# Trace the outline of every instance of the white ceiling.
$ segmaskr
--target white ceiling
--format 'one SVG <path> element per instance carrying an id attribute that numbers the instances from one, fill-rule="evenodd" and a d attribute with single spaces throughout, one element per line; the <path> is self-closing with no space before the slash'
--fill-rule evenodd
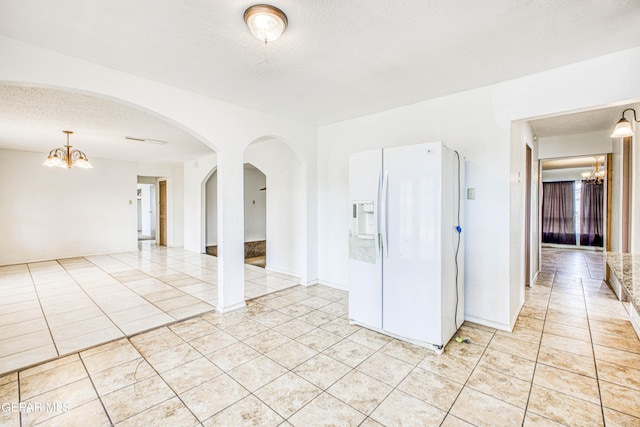
<path id="1" fill-rule="evenodd" d="M 35 87 L 6 85 L 0 84 L 0 147 L 13 150 L 43 152 L 43 162 L 48 151 L 66 144 L 66 137 L 61 131 L 68 130 L 75 132 L 70 138 L 70 144 L 86 153 L 90 160 L 94 158 L 167 163 L 181 162 L 208 154 L 213 152 L 197 139 L 174 125 L 149 113 L 112 101 L 75 92 Z M 166 141 L 163 145 L 127 140 L 125 136 Z"/>
<path id="2" fill-rule="evenodd" d="M 521 76 L 640 45 L 640 0 L 552 0 L 523 2 L 510 0 L 396 0 L 392 1 L 372 0 L 277 0 L 272 3 L 288 14 L 289 26 L 282 38 L 266 46 L 253 38 L 241 19 L 245 9 L 256 2 L 249 0 L 0 0 L 0 34 L 19 40 L 204 95 L 316 125 L 335 122 Z M 29 144 L 17 124 L 34 125 L 33 136 L 52 138 L 65 128 L 76 127 L 78 144 L 85 125 L 87 142 L 108 135 L 107 147 L 124 134 L 138 132 L 142 137 L 178 141 L 190 147 L 184 155 L 195 156 L 204 148 L 167 122 L 161 128 L 151 115 L 134 122 L 125 120 L 133 110 L 123 111 L 103 100 L 89 97 L 71 100 L 62 95 L 48 97 L 39 120 L 33 112 L 20 119 L 0 92 L 0 144 Z M 41 119 L 77 104 L 94 113 L 83 117 L 90 123 L 67 121 L 78 116 L 72 112 L 56 122 L 50 116 L 47 129 Z M 39 105 L 44 93 L 33 90 L 30 103 Z M 4 130 L 6 123 L 15 123 L 10 132 Z M 102 151 L 96 147 L 95 156 L 103 157 Z M 170 143 L 153 151 L 172 148 Z"/>

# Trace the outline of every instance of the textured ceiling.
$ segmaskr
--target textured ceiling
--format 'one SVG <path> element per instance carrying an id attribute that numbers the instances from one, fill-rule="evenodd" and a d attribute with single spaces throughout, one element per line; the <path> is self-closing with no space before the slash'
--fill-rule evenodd
<path id="1" fill-rule="evenodd" d="M 640 45 L 640 0 L 547 0 L 543 1 L 469 0 L 353 0 L 273 1 L 289 16 L 289 26 L 282 38 L 266 46 L 253 38 L 241 19 L 251 0 L 0 0 L 0 34 L 119 70 L 229 102 L 316 125 L 335 122 L 521 76 Z M 45 152 L 64 143 L 63 129 L 73 130 L 72 143 L 92 157 L 159 162 L 179 162 L 211 152 L 208 148 L 180 129 L 149 114 L 109 100 L 72 92 L 0 84 L 0 148 Z M 609 129 L 621 113 L 621 107 L 531 120 L 538 137 Z M 123 140 L 124 135 L 170 141 L 162 146 Z"/>
<path id="2" fill-rule="evenodd" d="M 277 0 L 272 3 L 288 14 L 289 26 L 282 38 L 266 46 L 253 38 L 242 21 L 243 11 L 254 2 L 250 0 L 0 0 L 0 34 L 140 76 L 255 109 L 314 124 L 325 124 L 509 79 L 640 45 L 640 2 L 636 0 L 549 0 L 541 1 L 485 0 L 348 0 Z"/>
<path id="3" fill-rule="evenodd" d="M 70 140 L 71 145 L 85 152 L 90 160 L 94 158 L 167 163 L 181 162 L 208 154 L 213 152 L 198 140 L 174 125 L 151 114 L 108 100 L 74 92 L 24 86 L 0 85 L 0 147 L 14 150 L 43 152 L 43 162 L 48 151 L 54 148 L 63 146 L 66 142 L 66 136 L 61 132 L 68 129 L 74 132 Z M 166 141 L 164 145 L 125 140 L 125 136 Z"/>
<path id="4" fill-rule="evenodd" d="M 613 131 L 614 126 L 620 118 L 623 111 L 627 108 L 633 108 L 640 113 L 640 102 L 635 104 L 623 105 L 612 107 L 603 108 L 580 112 L 564 114 L 551 117 L 530 120 L 529 122 L 534 130 L 534 133 L 540 138 L 603 131 Z M 630 120 L 633 116 L 632 113 L 627 113 L 626 118 Z"/>

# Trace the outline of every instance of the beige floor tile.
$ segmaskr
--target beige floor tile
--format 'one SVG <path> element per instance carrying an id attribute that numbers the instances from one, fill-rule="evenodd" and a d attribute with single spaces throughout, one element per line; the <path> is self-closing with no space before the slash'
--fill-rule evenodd
<path id="1" fill-rule="evenodd" d="M 191 319 L 168 326 L 170 329 L 184 340 L 186 341 L 190 341 L 219 331 L 220 330 L 201 317 Z"/>
<path id="2" fill-rule="evenodd" d="M 243 342 L 248 345 L 260 352 L 265 353 L 286 343 L 292 340 L 289 338 L 275 331 L 271 330 L 266 331 L 261 333 L 253 336 L 244 340 Z"/>
<path id="3" fill-rule="evenodd" d="M 535 361 L 537 357 L 539 346 L 536 342 L 525 341 L 496 334 L 491 341 L 488 347 L 488 349 L 506 353 L 529 360 Z M 543 335 L 543 343 L 544 341 L 544 333 Z"/>
<path id="4" fill-rule="evenodd" d="M 320 328 L 316 328 L 296 338 L 297 341 L 307 346 L 312 348 L 317 351 L 322 351 L 338 342 L 343 339 L 339 336 Z"/>
<path id="5" fill-rule="evenodd" d="M 290 341 L 269 351 L 265 355 L 288 369 L 292 369 L 309 359 L 317 354 L 317 351 L 298 342 L 294 341 Z"/>
<path id="6" fill-rule="evenodd" d="M 530 329 L 542 331 L 545 322 L 544 320 L 520 315 L 517 320 L 515 325 L 517 326 L 526 327 Z"/>
<path id="7" fill-rule="evenodd" d="M 466 323 L 458 329 L 458 333 L 463 337 L 470 340 L 472 342 L 477 345 L 485 346 L 486 347 L 489 343 L 495 332 L 493 331 L 490 332 L 476 327 L 471 326 L 471 324 Z"/>
<path id="8" fill-rule="evenodd" d="M 604 406 L 629 415 L 640 418 L 640 391 L 601 380 L 600 383 L 600 390 L 603 407 Z"/>
<path id="9" fill-rule="evenodd" d="M 82 352 L 81 355 L 84 363 L 89 373 L 93 374 L 111 368 L 120 364 L 132 361 L 141 357 L 140 353 L 126 340 L 119 340 L 115 342 L 119 345 L 106 349 L 105 347 L 105 351 L 92 353 Z"/>
<path id="10" fill-rule="evenodd" d="M 501 331 L 497 331 L 494 335 L 505 337 L 509 339 L 517 339 L 534 343 L 538 344 L 540 342 L 542 333 L 538 330 L 529 328 L 522 326 L 516 325 L 512 332 Z"/>
<path id="11" fill-rule="evenodd" d="M 115 326 L 113 326 L 108 328 L 95 331 L 82 335 L 71 338 L 67 340 L 60 341 L 56 341 L 56 345 L 58 352 L 62 355 L 83 350 L 106 342 L 120 338 L 124 336 L 123 332 Z"/>
<path id="12" fill-rule="evenodd" d="M 550 348 L 569 352 L 575 354 L 587 357 L 593 357 L 592 344 L 587 342 L 548 333 L 543 333 L 541 345 Z"/>
<path id="13" fill-rule="evenodd" d="M 561 427 L 565 425 L 556 422 L 548 418 L 539 415 L 532 412 L 526 412 L 523 427 Z"/>
<path id="14" fill-rule="evenodd" d="M 473 425 L 449 413 L 445 418 L 441 425 L 441 427 L 473 427 Z"/>
<path id="15" fill-rule="evenodd" d="M 206 357 L 224 371 L 228 371 L 238 366 L 256 358 L 261 355 L 259 352 L 248 346 L 240 342 L 236 342 L 219 350 L 213 352 L 206 355 Z"/>
<path id="16" fill-rule="evenodd" d="M 242 321 L 232 324 L 228 326 L 221 326 L 222 329 L 227 333 L 239 340 L 244 340 L 263 332 L 267 331 L 268 328 L 258 323 L 243 317 Z"/>
<path id="17" fill-rule="evenodd" d="M 575 425 L 577 426 L 594 425 L 598 426 L 603 425 L 602 414 L 600 405 L 596 405 L 580 399 L 539 386 L 534 384 L 530 397 L 527 410 L 565 425 Z"/>
<path id="18" fill-rule="evenodd" d="M 312 401 L 291 417 L 288 421 L 294 426 L 298 427 L 311 426 L 347 426 L 358 425 L 365 419 L 365 415 L 350 407 L 327 393 L 323 393 Z"/>
<path id="19" fill-rule="evenodd" d="M 518 407 L 526 408 L 529 392 L 531 387 L 531 383 L 502 373 L 481 367 L 477 367 L 467 382 L 466 386 L 474 389 L 488 395 L 504 401 Z"/>
<path id="20" fill-rule="evenodd" d="M 343 318 L 337 318 L 329 322 L 320 326 L 321 329 L 325 330 L 341 337 L 345 338 L 356 332 L 362 328 L 358 326 L 349 324 L 349 321 Z"/>
<path id="21" fill-rule="evenodd" d="M 257 358 L 252 360 L 229 371 L 228 374 L 246 388 L 252 392 L 262 387 L 287 372 L 287 369 L 267 357 L 263 355 Z"/>
<path id="22" fill-rule="evenodd" d="M 365 328 L 363 328 L 358 331 L 348 336 L 347 339 L 369 348 L 376 351 L 383 347 L 393 339 L 388 336 L 382 334 Z"/>
<path id="23" fill-rule="evenodd" d="M 177 334 L 165 327 L 157 329 L 130 338 L 131 342 L 143 356 L 162 351 L 180 344 L 184 342 Z"/>
<path id="24" fill-rule="evenodd" d="M 532 381 L 535 368 L 535 362 L 506 353 L 489 349 L 487 349 L 480 360 L 477 366 L 488 368 L 519 379 L 525 381 L 530 382 Z"/>
<path id="25" fill-rule="evenodd" d="M 576 327 L 589 330 L 589 324 L 586 317 L 577 317 L 566 314 L 558 313 L 547 314 L 546 322 L 550 322 L 568 326 Z"/>
<path id="26" fill-rule="evenodd" d="M 416 368 L 398 385 L 398 389 L 423 401 L 439 408 L 445 411 L 449 410 L 458 396 L 463 386 L 446 378 L 420 368 Z"/>
<path id="27" fill-rule="evenodd" d="M 600 380 L 602 380 L 638 390 L 640 390 L 640 369 L 633 368 L 604 361 L 597 361 L 598 371 L 598 376 Z"/>
<path id="28" fill-rule="evenodd" d="M 479 427 L 508 426 L 521 426 L 524 416 L 524 409 L 513 406 L 508 403 L 469 388 L 465 387 L 451 409 L 450 414 Z"/>
<path id="29" fill-rule="evenodd" d="M 349 340 L 346 339 L 339 342 L 323 351 L 324 354 L 337 360 L 349 366 L 354 367 L 358 365 L 372 354 L 375 352 L 372 349 Z"/>
<path id="30" fill-rule="evenodd" d="M 330 357 L 323 354 L 318 354 L 312 358 L 297 367 L 293 371 L 298 375 L 307 380 L 321 389 L 326 389 L 349 372 L 352 368 Z"/>
<path id="31" fill-rule="evenodd" d="M 640 418 L 634 417 L 630 415 L 619 412 L 605 407 L 603 408 L 605 421 L 607 426 L 633 427 L 640 426 Z"/>
<path id="32" fill-rule="evenodd" d="M 102 396 L 102 400 L 112 421 L 117 423 L 131 417 L 175 396 L 173 392 L 160 377 L 156 375 L 117 390 L 109 394 Z"/>
<path id="33" fill-rule="evenodd" d="M 126 419 L 117 425 L 122 427 L 151 426 L 157 427 L 164 426 L 168 427 L 181 426 L 187 427 L 194 426 L 198 426 L 199 422 L 189 410 L 177 397 L 173 397 L 131 417 Z"/>
<path id="34" fill-rule="evenodd" d="M 34 398 L 34 397 L 79 380 L 88 377 L 86 370 L 76 354 L 64 360 L 70 359 L 68 363 L 60 364 L 32 375 L 25 376 L 20 378 L 20 395 L 22 400 L 26 400 Z"/>
<path id="35" fill-rule="evenodd" d="M 392 357 L 380 352 L 374 354 L 363 362 L 357 367 L 358 370 L 376 379 L 394 387 L 400 383 L 409 373 L 413 369 L 413 365 Z"/>
<path id="36" fill-rule="evenodd" d="M 566 325 L 558 324 L 559 323 L 545 322 L 544 333 L 550 333 L 556 335 L 575 339 L 587 342 L 591 342 L 591 334 L 589 330 Z"/>
<path id="37" fill-rule="evenodd" d="M 427 352 L 422 361 L 418 366 L 421 368 L 448 378 L 461 384 L 465 383 L 476 365 L 476 363 L 467 360 L 452 356 L 446 352 L 440 355 L 438 355 L 432 352 Z"/>
<path id="38" fill-rule="evenodd" d="M 538 363 L 574 372 L 575 373 L 595 378 L 596 374 L 594 360 L 592 357 L 586 357 L 565 351 L 549 347 L 541 346 L 538 357 Z"/>
<path id="39" fill-rule="evenodd" d="M 277 311 L 273 311 L 261 314 L 254 317 L 251 319 L 257 322 L 268 328 L 273 328 L 277 326 L 287 322 L 294 319 L 289 316 Z"/>
<path id="40" fill-rule="evenodd" d="M 439 426 L 447 413 L 418 399 L 402 392 L 403 391 L 395 390 L 372 412 L 371 417 L 382 425 L 391 426 Z"/>
<path id="41" fill-rule="evenodd" d="M 90 376 L 100 397 L 130 385 L 156 375 L 156 373 L 150 365 L 141 357 L 95 373 L 90 373 Z"/>
<path id="42" fill-rule="evenodd" d="M 0 357 L 0 374 L 8 372 L 31 365 L 36 363 L 43 362 L 58 356 L 58 353 L 52 342 L 41 347 L 31 349 L 9 355 L 8 356 Z"/>
<path id="43" fill-rule="evenodd" d="M 485 350 L 485 347 L 473 344 L 474 343 L 459 343 L 452 339 L 445 347 L 444 353 L 457 358 L 463 359 L 474 364 L 478 362 Z"/>
<path id="44" fill-rule="evenodd" d="M 597 345 L 594 345 L 595 359 L 617 364 L 633 368 L 640 369 L 640 354 Z"/>
<path id="45" fill-rule="evenodd" d="M 276 331 L 292 339 L 294 339 L 315 329 L 315 327 L 311 325 L 296 319 L 293 319 L 289 321 L 272 328 Z"/>
<path id="46" fill-rule="evenodd" d="M 190 410 L 200 421 L 204 421 L 243 398 L 250 394 L 248 391 L 226 374 L 222 374 L 180 395 L 181 400 L 185 403 Z"/>
<path id="47" fill-rule="evenodd" d="M 205 357 L 201 357 L 160 374 L 162 378 L 177 394 L 181 394 L 223 373 L 224 372 Z"/>
<path id="48" fill-rule="evenodd" d="M 393 339 L 382 348 L 380 352 L 415 366 L 421 362 L 426 357 L 424 356 L 433 354 L 433 352 L 425 348 L 414 345 L 397 339 Z"/>
<path id="49" fill-rule="evenodd" d="M 640 341 L 637 336 L 631 337 L 621 336 L 609 333 L 605 333 L 593 331 L 592 336 L 593 342 L 598 345 L 631 352 L 640 354 Z"/>
<path id="50" fill-rule="evenodd" d="M 204 427 L 252 426 L 258 427 L 269 427 L 282 425 L 283 418 L 255 397 L 250 395 L 235 403 L 207 420 L 203 423 Z"/>
<path id="51" fill-rule="evenodd" d="M 328 313 L 323 312 L 318 310 L 313 311 L 308 313 L 304 315 L 298 317 L 298 319 L 306 322 L 317 327 L 320 327 L 334 320 L 336 317 Z"/>
<path id="52" fill-rule="evenodd" d="M 22 426 L 28 426 L 38 424 L 63 413 L 65 407 L 73 410 L 89 402 L 94 401 L 98 398 L 88 377 L 59 387 L 38 395 L 32 399 L 22 400 L 27 406 L 31 405 L 36 410 L 22 412 Z M 46 403 L 52 404 L 56 405 L 56 410 L 46 410 Z M 37 403 L 41 405 L 38 411 Z"/>
<path id="53" fill-rule="evenodd" d="M 172 369 L 176 368 L 201 357 L 201 353 L 199 352 L 189 344 L 183 342 L 182 343 L 170 348 L 159 352 L 155 352 L 146 356 L 146 359 L 158 373 L 163 373 Z"/>
<path id="54" fill-rule="evenodd" d="M 546 365 L 539 364 L 536 369 L 534 380 L 534 384 L 594 403 L 600 405 L 600 400 L 597 379 L 581 375 Z"/>
<path id="55" fill-rule="evenodd" d="M 57 427 L 83 427 L 87 426 L 104 427 L 108 427 L 112 425 L 100 401 L 96 399 L 80 406 L 64 412 L 46 421 L 46 426 Z"/>
<path id="56" fill-rule="evenodd" d="M 365 414 L 369 415 L 388 395 L 394 388 L 365 374 L 354 370 L 350 372 L 327 389 L 327 392 L 352 407 Z"/>
<path id="57" fill-rule="evenodd" d="M 284 418 L 288 418 L 313 399 L 323 391 L 312 384 L 294 373 L 289 372 L 269 383 L 254 393 L 257 397 Z"/>

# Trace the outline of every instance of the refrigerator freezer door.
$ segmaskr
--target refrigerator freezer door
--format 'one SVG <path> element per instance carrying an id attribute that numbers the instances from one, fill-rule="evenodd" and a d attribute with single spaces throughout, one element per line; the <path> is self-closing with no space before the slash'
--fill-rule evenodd
<path id="1" fill-rule="evenodd" d="M 381 183 L 382 157 L 382 149 L 351 154 L 349 160 L 349 188 L 351 224 L 349 232 L 349 318 L 357 323 L 374 328 L 381 329 L 382 325 L 382 259 L 380 255 L 379 224 L 378 212 Z M 365 232 L 357 224 L 363 223 L 361 215 L 368 215 L 372 211 L 374 217 L 366 219 Z"/>
<path id="2" fill-rule="evenodd" d="M 392 334 L 437 345 L 442 345 L 441 318 L 442 314 L 441 285 L 441 211 L 442 189 L 442 144 L 437 142 L 384 149 L 384 173 L 388 172 L 386 202 L 386 224 L 389 256 L 384 258 L 383 279 L 383 329 Z"/>

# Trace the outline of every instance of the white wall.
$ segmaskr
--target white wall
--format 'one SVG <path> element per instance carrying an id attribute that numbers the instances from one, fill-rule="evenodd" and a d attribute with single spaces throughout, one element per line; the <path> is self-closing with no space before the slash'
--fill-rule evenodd
<path id="1" fill-rule="evenodd" d="M 252 164 L 266 175 L 266 218 L 267 268 L 271 270 L 294 275 L 301 278 L 306 284 L 306 265 L 304 256 L 306 241 L 305 236 L 306 232 L 305 177 L 304 169 L 295 154 L 284 142 L 277 140 L 268 140 L 254 143 L 247 147 L 244 154 L 244 161 Z"/>
<path id="2" fill-rule="evenodd" d="M 137 183 L 135 163 L 92 158 L 93 169 L 84 170 L 77 168 L 67 170 L 40 166 L 47 154 L 5 150 L 0 150 L 0 196 L 2 203 L 0 218 L 0 265 L 104 253 L 137 250 Z"/>
<path id="3" fill-rule="evenodd" d="M 539 151 L 540 159 L 587 156 L 594 155 L 599 155 L 612 152 L 612 139 L 610 136 L 611 131 L 602 131 L 600 132 L 595 132 L 565 135 L 545 138 L 540 138 L 539 143 Z"/>
<path id="4" fill-rule="evenodd" d="M 266 239 L 266 192 L 259 189 L 266 187 L 266 178 L 264 174 L 255 168 L 245 166 L 244 173 L 244 230 L 245 242 L 261 241 Z M 215 171 L 206 182 L 206 246 L 210 246 L 217 245 L 217 174 Z"/>
<path id="5" fill-rule="evenodd" d="M 245 164 L 244 175 L 244 224 L 245 242 L 250 242 L 266 240 L 266 210 L 267 192 L 259 190 L 266 187 L 266 176 L 259 170 L 253 167 L 248 167 Z"/>
<path id="6" fill-rule="evenodd" d="M 206 246 L 213 246 L 217 245 L 217 174 L 215 171 L 206 182 L 206 188 L 205 192 L 206 206 L 205 210 L 206 220 Z"/>
<path id="7" fill-rule="evenodd" d="M 524 210 L 518 207 L 523 201 L 523 181 L 516 178 L 524 169 L 521 140 L 511 143 L 511 121 L 608 105 L 640 97 L 640 49 L 625 51 L 537 74 L 319 128 L 318 134 L 319 278 L 324 282 L 347 287 L 347 244 L 348 216 L 337 214 L 344 211 L 347 204 L 348 170 L 348 155 L 352 152 L 375 148 L 439 140 L 462 151 L 467 161 L 466 187 L 476 188 L 476 200 L 466 201 L 465 228 L 466 232 L 465 267 L 465 315 L 467 319 L 505 329 L 510 328 L 520 300 L 518 293 L 524 286 L 521 275 Z"/>

